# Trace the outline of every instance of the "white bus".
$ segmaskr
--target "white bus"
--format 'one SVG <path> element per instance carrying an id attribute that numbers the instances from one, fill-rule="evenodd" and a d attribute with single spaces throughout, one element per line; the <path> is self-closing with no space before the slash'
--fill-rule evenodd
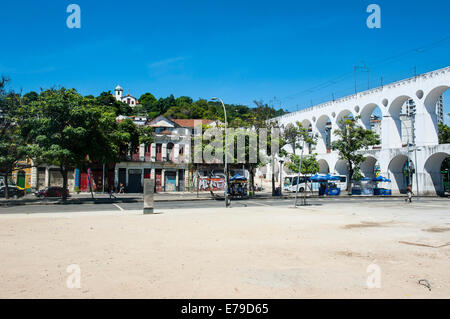
<path id="1" fill-rule="evenodd" d="M 306 188 L 307 189 L 310 190 L 312 185 L 312 183 L 311 182 L 305 183 L 305 178 L 306 180 L 307 176 L 306 177 L 302 175 L 300 177 L 300 183 L 297 182 L 298 178 L 298 175 L 287 175 L 284 180 L 284 184 L 283 191 L 286 192 L 296 192 L 298 187 L 298 192 L 304 192 Z"/>
<path id="2" fill-rule="evenodd" d="M 338 181 L 330 181 L 330 183 L 332 183 L 336 184 L 336 187 L 341 189 L 341 191 L 345 191 L 347 187 L 347 176 L 345 175 L 334 175 L 332 176 L 337 176 L 341 179 Z"/>
<path id="3" fill-rule="evenodd" d="M 288 192 L 296 192 L 297 178 L 298 175 L 288 175 L 285 177 L 283 191 Z M 303 192 L 306 188 L 309 192 L 309 190 L 318 191 L 319 189 L 319 183 L 315 182 L 308 181 L 306 185 L 305 181 L 305 175 L 300 175 L 299 193 Z M 330 186 L 334 186 L 341 189 L 341 191 L 345 191 L 347 187 L 347 175 L 332 175 L 334 176 L 338 176 L 340 180 L 330 180 L 329 182 Z M 308 174 L 306 177 L 311 177 Z"/>

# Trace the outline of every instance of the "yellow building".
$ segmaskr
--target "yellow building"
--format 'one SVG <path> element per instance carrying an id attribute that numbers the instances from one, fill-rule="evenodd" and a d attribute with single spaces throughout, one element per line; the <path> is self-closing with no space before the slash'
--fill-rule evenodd
<path id="1" fill-rule="evenodd" d="M 14 184 L 21 188 L 25 189 L 26 192 L 31 192 L 31 188 L 32 172 L 32 167 L 31 169 L 32 161 L 29 159 L 25 160 L 19 161 L 16 163 L 16 167 L 12 174 L 11 178 L 13 183 Z"/>

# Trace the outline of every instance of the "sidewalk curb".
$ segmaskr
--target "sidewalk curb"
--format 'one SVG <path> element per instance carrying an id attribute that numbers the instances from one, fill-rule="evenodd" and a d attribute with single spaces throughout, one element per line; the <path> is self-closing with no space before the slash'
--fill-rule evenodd
<path id="1" fill-rule="evenodd" d="M 7 200 L 0 200 L 0 207 L 24 206 L 29 205 L 69 205 L 92 204 L 103 204 L 126 203 L 136 203 L 143 202 L 143 198 L 137 197 L 131 197 L 127 198 L 119 198 L 112 200 L 108 198 L 98 198 L 68 199 L 66 203 L 63 203 L 62 200 L 41 200 L 37 199 Z M 357 195 L 347 196 L 349 195 L 341 196 L 329 196 L 325 197 L 316 195 L 314 196 L 307 196 L 306 199 L 323 199 L 336 200 L 344 198 L 369 198 L 373 199 L 388 198 L 407 198 L 403 195 L 385 196 L 371 196 Z M 208 197 L 192 198 L 178 198 L 156 199 L 153 202 L 165 202 L 188 201 L 222 200 L 225 199 L 222 197 L 218 196 L 215 198 Z M 246 198 L 246 200 L 265 200 L 269 199 L 276 200 L 291 200 L 295 199 L 295 196 L 289 195 L 285 195 L 281 196 L 257 196 L 250 198 Z M 445 198 L 438 196 L 422 196 L 419 198 Z M 299 195 L 298 199 L 302 199 L 303 197 Z M 242 199 L 234 199 L 238 201 Z"/>

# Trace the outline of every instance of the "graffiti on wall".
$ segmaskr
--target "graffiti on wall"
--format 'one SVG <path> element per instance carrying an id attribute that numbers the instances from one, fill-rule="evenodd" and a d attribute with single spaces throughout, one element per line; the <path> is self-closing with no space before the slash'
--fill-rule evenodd
<path id="1" fill-rule="evenodd" d="M 199 190 L 202 191 L 209 191 L 210 189 L 213 191 L 217 191 L 224 190 L 225 188 L 225 179 L 223 178 L 216 178 L 200 177 L 199 180 Z"/>

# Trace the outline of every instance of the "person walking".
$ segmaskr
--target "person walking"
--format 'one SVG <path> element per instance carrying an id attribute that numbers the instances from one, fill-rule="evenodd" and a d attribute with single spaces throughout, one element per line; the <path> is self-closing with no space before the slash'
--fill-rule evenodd
<path id="1" fill-rule="evenodd" d="M 111 187 L 109 191 L 109 198 L 112 199 L 112 198 L 117 199 L 115 195 L 114 194 L 113 188 Z"/>
<path id="2" fill-rule="evenodd" d="M 119 192 L 119 194 L 124 194 L 124 186 L 122 182 L 120 185 Z"/>
<path id="3" fill-rule="evenodd" d="M 405 202 L 408 202 L 408 200 L 410 204 L 412 201 L 412 197 L 413 193 L 412 189 L 412 185 L 408 185 L 406 191 L 408 199 L 407 197 L 405 200 Z"/>

